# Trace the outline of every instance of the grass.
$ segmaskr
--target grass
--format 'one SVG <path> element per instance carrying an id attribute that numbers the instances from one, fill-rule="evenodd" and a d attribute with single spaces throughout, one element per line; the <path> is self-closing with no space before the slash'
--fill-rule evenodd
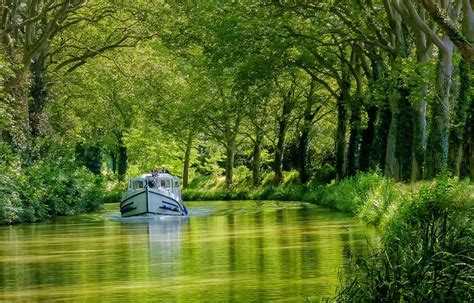
<path id="1" fill-rule="evenodd" d="M 474 302 L 474 269 L 473 265 L 474 253 L 474 199 L 472 186 L 449 177 L 443 176 L 433 182 L 421 184 L 417 192 L 405 194 L 395 210 L 392 210 L 381 230 L 383 245 L 378 249 L 373 249 L 368 259 L 354 260 L 353 267 L 356 273 L 347 279 L 343 279 L 335 301 L 340 302 Z"/>

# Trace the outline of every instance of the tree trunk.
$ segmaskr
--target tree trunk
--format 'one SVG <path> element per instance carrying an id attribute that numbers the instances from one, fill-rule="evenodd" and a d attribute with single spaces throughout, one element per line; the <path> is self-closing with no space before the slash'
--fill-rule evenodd
<path id="1" fill-rule="evenodd" d="M 346 147 L 346 141 L 345 143 L 347 124 L 347 112 L 344 95 L 341 91 L 341 94 L 337 102 L 338 117 L 337 118 L 336 143 L 336 180 L 340 180 L 346 177 L 346 173 L 345 175 L 346 169 L 346 159 L 345 155 Z"/>
<path id="2" fill-rule="evenodd" d="M 233 183 L 233 174 L 234 162 L 235 158 L 236 146 L 235 137 L 231 137 L 230 139 L 229 137 L 226 143 L 226 175 L 225 173 L 226 180 L 226 184 L 229 188 Z"/>
<path id="3" fill-rule="evenodd" d="M 0 102 L 4 102 L 7 113 L 7 117 L 1 117 L 6 121 L 2 121 L 3 127 L 1 135 L 3 140 L 15 149 L 19 151 L 23 151 L 28 147 L 29 137 L 28 102 L 28 91 L 30 82 L 28 69 L 23 66 L 21 50 L 16 45 L 19 39 L 19 29 L 7 35 L 7 31 L 0 31 L 2 38 L 2 51 L 8 64 L 7 68 L 12 72 L 1 79 L 6 96 Z M 8 8 L 1 9 L 7 14 L 13 14 L 9 17 L 11 22 L 18 22 L 21 20 L 17 6 L 18 4 L 9 4 L 16 8 L 10 12 Z M 2 17 L 7 18 L 7 16 Z M 3 25 L 8 26 L 8 24 Z"/>
<path id="4" fill-rule="evenodd" d="M 426 118 L 427 102 L 426 98 L 428 91 L 428 87 L 424 86 L 419 88 L 422 93 L 421 100 L 414 104 L 413 111 L 414 118 L 413 135 L 412 169 L 411 180 L 416 181 L 421 179 L 423 175 L 423 166 L 426 149 Z M 424 34 L 420 34 L 418 37 L 419 41 L 417 48 L 417 62 L 424 65 L 429 61 L 431 52 L 430 53 L 426 47 L 426 38 Z"/>
<path id="5" fill-rule="evenodd" d="M 396 144 L 397 122 L 394 117 L 394 113 L 392 111 L 392 117 L 390 125 L 389 132 L 387 138 L 386 153 L 385 158 L 384 175 L 387 177 L 398 179 L 398 172 L 397 170 L 398 166 L 396 160 L 395 154 Z"/>
<path id="6" fill-rule="evenodd" d="M 420 102 L 420 104 L 415 107 L 413 111 L 414 112 L 413 143 L 412 167 L 411 180 L 416 181 L 422 178 L 423 174 L 423 166 L 426 149 L 426 111 L 427 105 L 426 98 L 423 98 Z M 422 89 L 426 92 L 426 87 Z"/>
<path id="7" fill-rule="evenodd" d="M 118 137 L 118 165 L 117 169 L 118 173 L 118 180 L 122 182 L 125 178 L 128 166 L 128 152 L 127 148 L 124 144 L 123 139 L 123 135 L 120 133 Z"/>
<path id="8" fill-rule="evenodd" d="M 360 97 L 358 97 L 356 101 L 354 98 L 350 119 L 350 135 L 347 158 L 348 160 L 347 172 L 348 176 L 354 176 L 359 169 L 360 153 L 360 146 L 362 134 L 361 131 L 361 106 Z"/>
<path id="9" fill-rule="evenodd" d="M 302 184 L 306 183 L 309 179 L 308 165 L 309 151 L 309 136 L 311 124 L 307 125 L 304 125 L 301 134 L 299 145 L 299 152 L 298 154 L 299 160 L 298 162 L 299 166 L 300 180 Z M 304 123 L 306 124 L 306 120 Z"/>
<path id="10" fill-rule="evenodd" d="M 312 126 L 313 120 L 316 113 L 312 112 L 313 103 L 312 96 L 310 96 L 307 101 L 306 107 L 304 112 L 303 121 L 299 143 L 298 150 L 298 155 L 299 159 L 298 164 L 299 168 L 300 180 L 303 184 L 309 181 L 310 178 L 308 169 L 309 151 L 309 137 Z"/>
<path id="11" fill-rule="evenodd" d="M 389 131 L 391 127 L 392 115 L 392 111 L 391 111 L 388 98 L 385 98 L 378 112 L 378 120 L 376 132 L 376 137 L 375 141 L 376 149 L 376 159 L 381 170 L 384 171 L 386 162 L 387 150 L 389 134 Z"/>
<path id="12" fill-rule="evenodd" d="M 286 132 L 287 124 L 286 126 L 286 121 L 280 121 L 279 123 L 278 138 L 277 144 L 275 152 L 274 168 L 275 172 L 275 178 L 274 180 L 275 184 L 280 184 L 283 180 L 282 165 L 285 140 Z"/>
<path id="13" fill-rule="evenodd" d="M 464 139 L 463 146 L 462 163 L 461 167 L 466 171 L 462 171 L 462 175 L 466 175 L 470 177 L 470 180 L 474 182 L 474 94 L 471 94 L 470 99 L 470 103 L 467 112 L 467 117 L 465 127 Z M 471 63 L 470 68 L 471 74 L 471 78 L 474 70 L 474 64 Z"/>
<path id="14" fill-rule="evenodd" d="M 186 147 L 184 160 L 183 175 L 183 188 L 187 188 L 189 184 L 189 170 L 190 164 L 191 152 L 193 140 L 193 136 L 192 132 L 190 132 L 187 139 L 186 143 Z"/>
<path id="15" fill-rule="evenodd" d="M 406 181 L 410 180 L 412 173 L 413 135 L 414 120 L 412 107 L 409 99 L 410 93 L 407 89 L 403 88 L 398 89 L 400 97 L 399 101 L 397 105 L 398 106 L 395 120 L 397 124 L 395 138 L 395 155 L 397 168 L 394 171 L 399 173 L 395 175 L 397 181 Z"/>
<path id="16" fill-rule="evenodd" d="M 289 117 L 292 110 L 292 102 L 291 98 L 290 93 L 283 99 L 282 114 L 279 120 L 279 126 L 277 138 L 277 143 L 276 147 L 275 154 L 274 166 L 275 176 L 274 180 L 275 184 L 280 184 L 283 180 L 282 163 L 283 165 L 283 156 L 285 144 L 286 134 L 288 126 Z"/>
<path id="17" fill-rule="evenodd" d="M 371 169 L 375 168 L 376 164 L 375 156 L 376 152 L 375 137 L 375 126 L 377 115 L 377 107 L 373 105 L 367 109 L 368 120 L 367 123 L 367 127 L 362 133 L 362 141 L 360 151 L 360 170 L 367 172 Z"/>
<path id="18" fill-rule="evenodd" d="M 260 168 L 261 164 L 261 146 L 263 139 L 263 135 L 260 130 L 257 130 L 257 133 L 256 138 L 254 142 L 253 154 L 252 165 L 252 179 L 254 187 L 256 187 L 261 184 Z"/>
<path id="19" fill-rule="evenodd" d="M 111 151 L 110 154 L 112 165 L 112 171 L 114 175 L 117 171 L 117 153 L 115 151 Z"/>
<path id="20" fill-rule="evenodd" d="M 31 134 L 33 138 L 46 136 L 47 118 L 43 111 L 46 104 L 47 103 L 48 93 L 46 85 L 46 66 L 45 62 L 46 58 L 44 52 L 41 52 L 31 65 L 32 80 L 32 84 L 30 88 L 29 108 L 29 119 L 31 131 Z"/>
<path id="21" fill-rule="evenodd" d="M 432 114 L 430 122 L 430 131 L 427 144 L 426 167 L 426 178 L 433 178 L 447 167 L 449 136 L 449 116 L 450 108 L 449 101 L 452 78 L 453 66 L 452 58 L 453 54 L 453 44 L 447 36 L 443 38 L 447 51 L 440 52 L 440 58 L 438 68 L 438 74 L 436 86 L 436 96 L 433 101 L 431 110 Z"/>
<path id="22" fill-rule="evenodd" d="M 470 95 L 470 89 L 471 89 L 469 64 L 462 58 L 459 65 L 460 89 L 456 107 L 456 111 L 450 132 L 449 141 L 448 165 L 450 170 L 454 173 L 454 175 L 459 177 L 461 173 L 461 162 L 463 158 L 463 144 L 466 126 L 466 121 L 468 113 L 469 104 L 471 100 Z"/>

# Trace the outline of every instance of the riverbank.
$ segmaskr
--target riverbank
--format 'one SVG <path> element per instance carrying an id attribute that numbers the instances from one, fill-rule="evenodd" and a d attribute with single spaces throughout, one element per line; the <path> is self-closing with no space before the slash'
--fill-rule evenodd
<path id="1" fill-rule="evenodd" d="M 101 207 L 104 196 L 103 178 L 94 174 L 70 160 L 59 159 L 55 160 L 36 161 L 27 167 L 22 167 L 19 161 L 12 161 L 8 163 L 0 163 L 0 219 L 0 225 L 40 222 L 56 216 L 72 215 L 96 211 Z"/>
<path id="2" fill-rule="evenodd" d="M 187 201 L 202 200 L 272 200 L 309 202 L 362 217 L 366 222 L 377 225 L 388 215 L 387 210 L 392 209 L 406 193 L 416 192 L 421 184 L 411 185 L 402 185 L 385 178 L 376 173 L 361 173 L 351 178 L 339 182 L 326 185 L 314 183 L 300 184 L 297 172 L 285 172 L 285 182 L 277 186 L 273 184 L 273 174 L 269 174 L 264 177 L 261 185 L 257 187 L 252 186 L 250 178 L 244 176 L 237 179 L 235 185 L 229 188 L 225 186 L 225 179 L 200 176 L 192 180 L 189 187 L 183 191 L 183 200 Z"/>
<path id="3" fill-rule="evenodd" d="M 379 227 L 382 245 L 378 249 L 370 248 L 369 258 L 353 260 L 353 276 L 341 281 L 335 301 L 342 302 L 378 302 L 435 301 L 472 302 L 474 298 L 474 287 L 472 281 L 474 252 L 472 248 L 474 244 L 474 187 L 466 181 L 463 182 L 448 176 L 441 176 L 430 182 L 426 181 L 409 184 L 396 183 L 375 173 L 361 173 L 351 178 L 330 185 L 312 184 L 304 185 L 298 184 L 297 173 L 290 173 L 285 177 L 286 182 L 278 186 L 271 185 L 271 176 L 267 176 L 260 187 L 254 188 L 250 185 L 248 178 L 242 178 L 233 188 L 226 188 L 222 179 L 200 178 L 193 180 L 190 187 L 182 193 L 186 200 L 215 200 L 250 199 L 300 201 L 309 202 L 350 213 L 368 223 Z"/>
<path id="4" fill-rule="evenodd" d="M 367 223 L 377 226 L 384 223 L 391 217 L 402 202 L 415 198 L 422 188 L 430 187 L 439 181 L 422 181 L 414 183 L 398 183 L 386 178 L 375 172 L 367 173 L 361 173 L 337 183 L 333 183 L 325 185 L 316 183 L 300 184 L 297 172 L 285 172 L 285 181 L 277 186 L 273 184 L 273 174 L 269 174 L 264 177 L 261 185 L 257 187 L 252 186 L 250 176 L 243 176 L 237 179 L 234 185 L 230 188 L 225 185 L 225 179 L 221 177 L 201 176 L 193 179 L 188 188 L 183 191 L 183 200 L 193 201 L 198 200 L 204 201 L 223 200 L 263 200 L 300 201 L 312 203 L 340 211 L 350 213 L 362 219 Z M 470 185 L 469 182 L 461 182 L 454 178 L 446 177 L 440 179 L 450 179 L 455 184 L 460 184 L 465 192 L 471 192 L 470 200 L 474 200 L 474 184 Z"/>

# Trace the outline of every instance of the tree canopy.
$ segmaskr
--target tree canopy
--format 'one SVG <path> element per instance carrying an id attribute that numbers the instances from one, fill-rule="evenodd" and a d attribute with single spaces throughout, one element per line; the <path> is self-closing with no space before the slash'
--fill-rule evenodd
<path id="1" fill-rule="evenodd" d="M 263 172 L 274 173 L 274 183 L 283 183 L 283 170 L 298 170 L 301 182 L 328 182 L 352 176 L 361 171 L 377 170 L 399 182 L 432 177 L 447 170 L 458 176 L 474 178 L 474 102 L 472 85 L 473 65 L 474 17 L 472 1 L 350 0 L 340 4 L 330 1 L 237 1 L 180 2 L 49 0 L 1 1 L 0 94 L 0 144 L 18 154 L 24 166 L 49 155 L 39 142 L 54 142 L 65 150 L 74 151 L 77 162 L 100 174 L 109 174 L 120 180 L 163 164 L 184 178 L 184 185 L 195 175 L 210 174 L 224 177 L 228 187 L 234 183 L 234 170 L 249 172 L 255 186 L 260 185 Z"/>

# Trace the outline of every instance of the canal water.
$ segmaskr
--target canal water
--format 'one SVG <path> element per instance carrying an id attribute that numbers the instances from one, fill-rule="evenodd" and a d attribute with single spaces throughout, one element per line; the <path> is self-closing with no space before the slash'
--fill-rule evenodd
<path id="1" fill-rule="evenodd" d="M 60 218 L 44 223 L 0 227 L 0 301 L 11 301 L 162 302 L 261 302 L 265 301 L 318 302 L 322 299 L 333 296 L 339 283 L 338 274 L 348 275 L 350 258 L 366 255 L 367 239 L 376 239 L 376 232 L 347 215 L 309 204 L 296 202 L 251 201 L 188 202 L 190 216 L 186 218 L 166 217 L 120 218 L 118 204 L 108 204 L 101 213 Z"/>

